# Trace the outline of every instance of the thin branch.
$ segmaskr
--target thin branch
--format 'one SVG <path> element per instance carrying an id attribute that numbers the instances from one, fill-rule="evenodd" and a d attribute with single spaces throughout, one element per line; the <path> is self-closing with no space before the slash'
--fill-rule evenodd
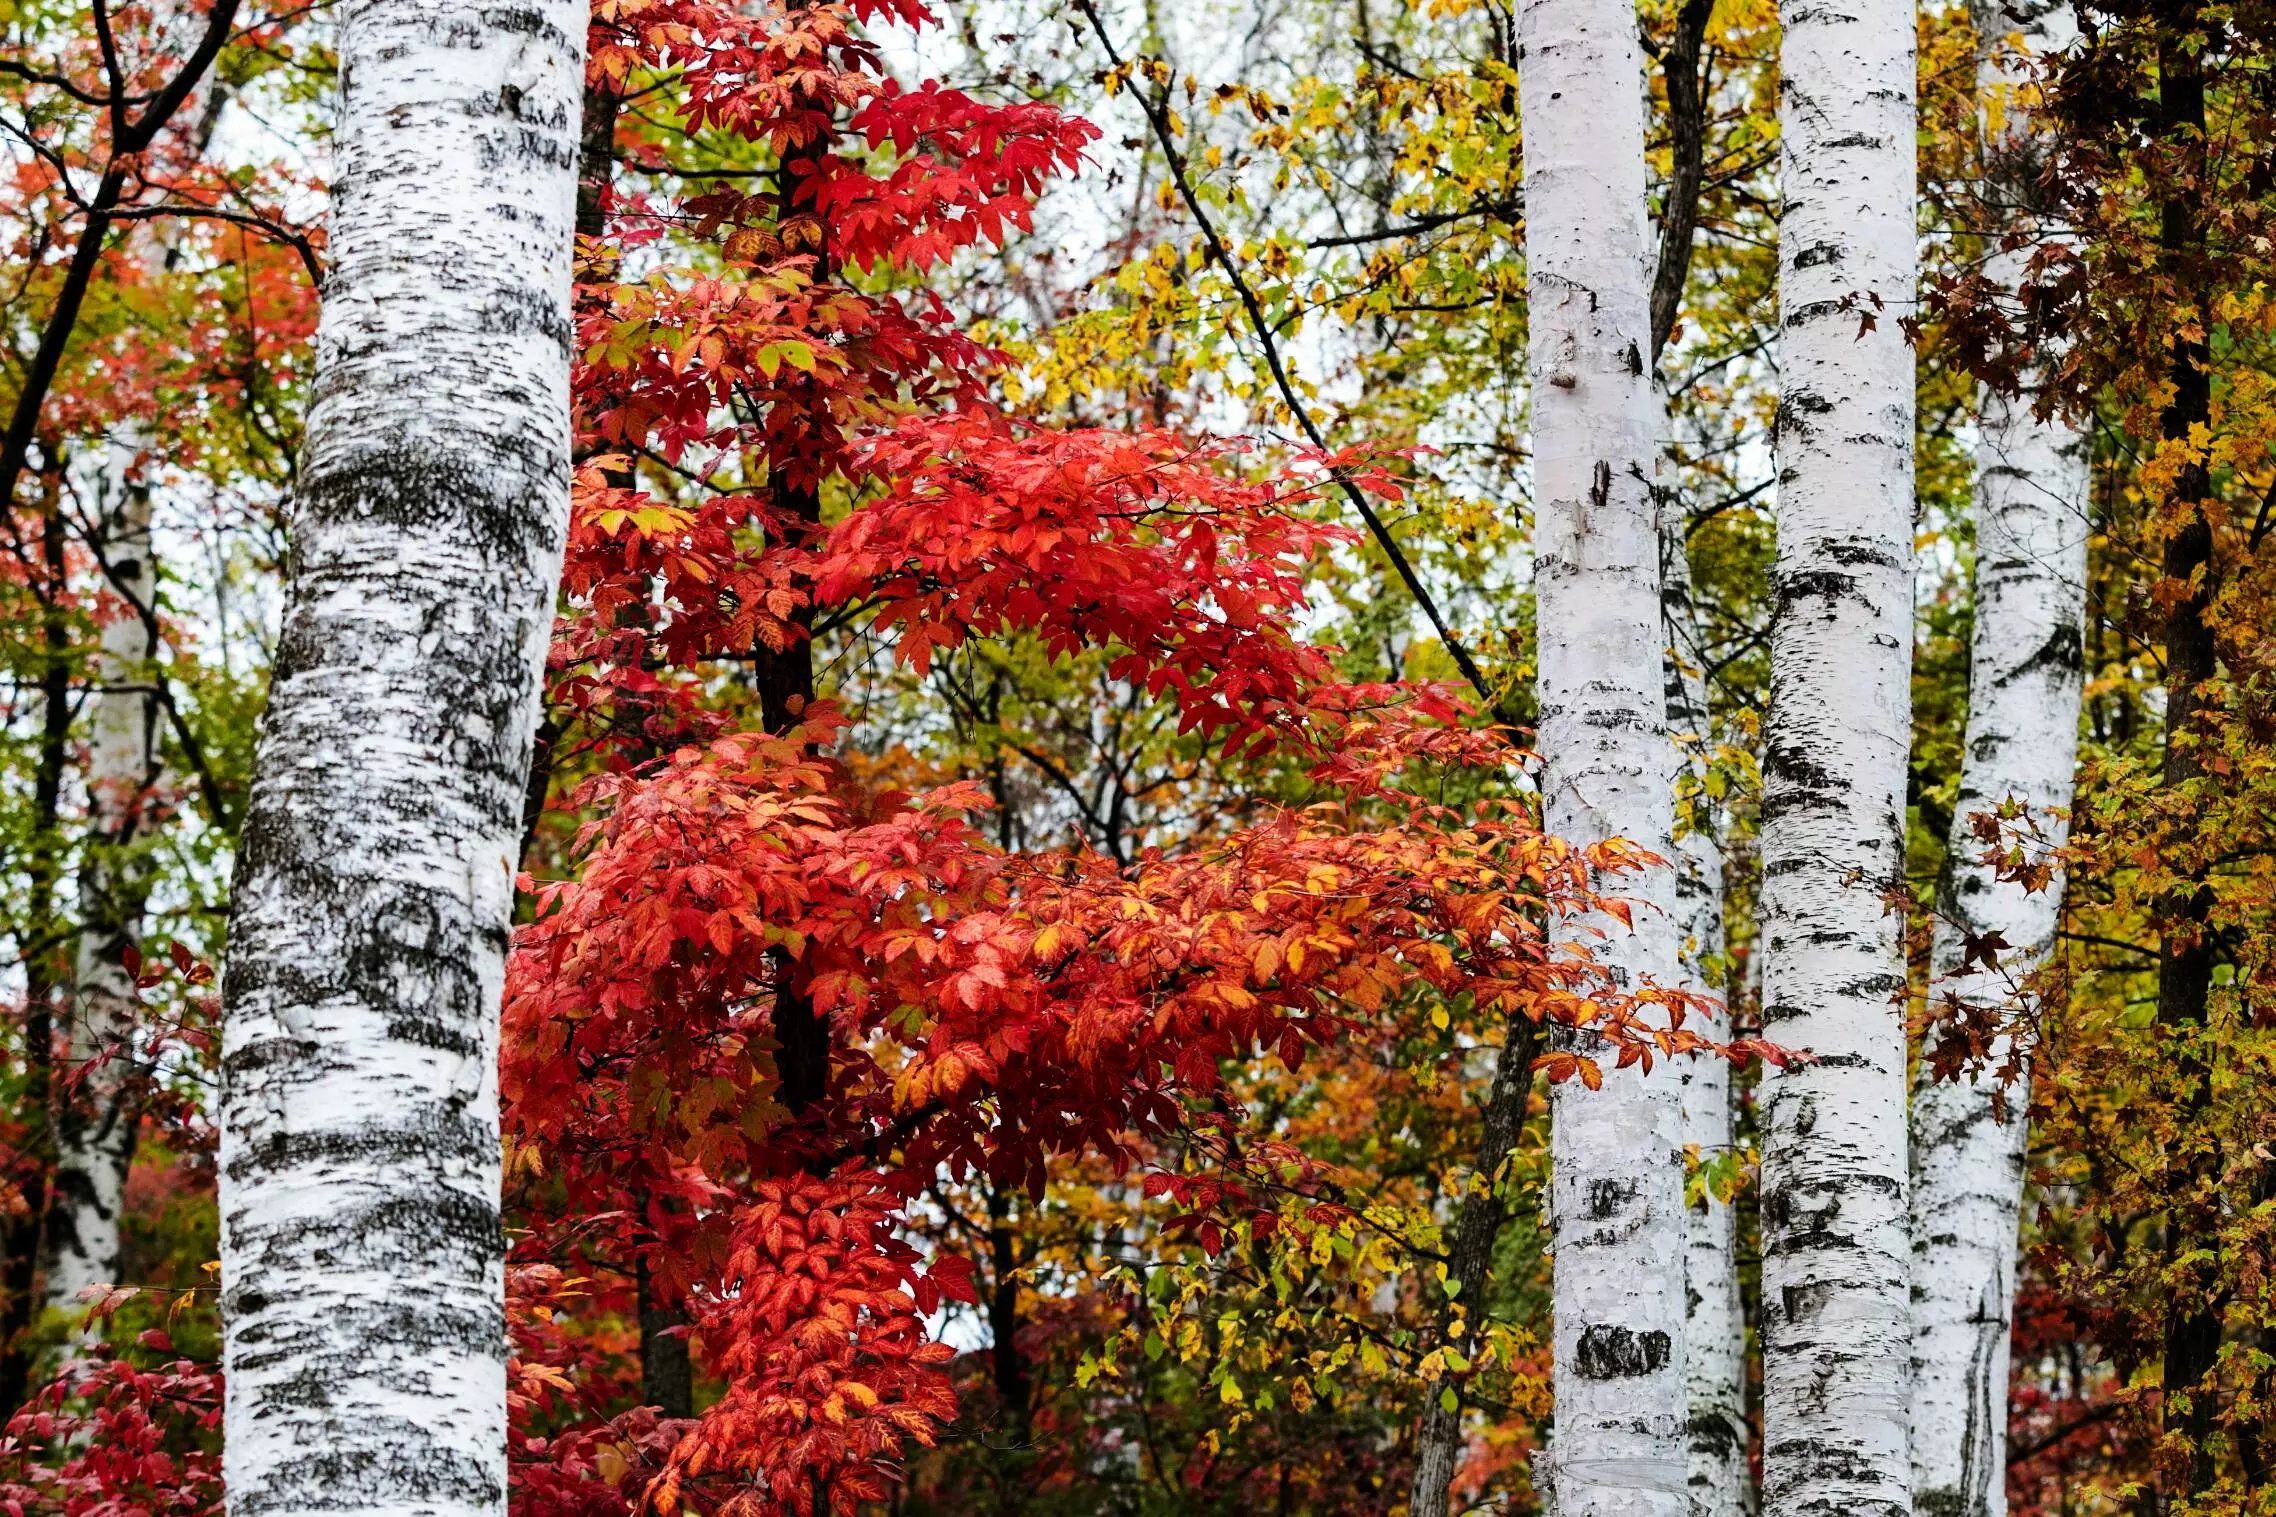
<path id="1" fill-rule="evenodd" d="M 56 89 L 81 104 L 100 109 L 110 109 L 114 102 L 113 97 L 101 96 L 81 88 L 64 75 L 44 72 L 11 58 L 0 58 L 0 74 Z M 138 102 L 152 98 L 146 94 L 131 94 L 124 97 L 127 101 Z"/>
<path id="2" fill-rule="evenodd" d="M 1164 153 L 1173 181 L 1202 234 L 1207 252 L 1229 278 L 1259 343 L 1275 386 L 1304 435 L 1323 453 L 1332 451 L 1296 390 L 1284 364 L 1263 306 L 1198 198 L 1185 160 L 1176 143 L 1165 106 L 1134 79 L 1132 92 Z M 1445 646 L 1463 676 L 1499 720 L 1511 720 L 1504 703 L 1495 694 L 1469 650 L 1453 632 L 1403 550 L 1365 496 L 1340 469 L 1333 473 L 1337 486 L 1356 511 Z M 1092 0 L 1076 0 L 1111 63 L 1118 69 L 1127 67 Z"/>
<path id="3" fill-rule="evenodd" d="M 2033 1439 L 2009 1450 L 2007 1462 L 2011 1467 L 2057 1445 L 2074 1434 L 2109 1419 L 2121 1410 L 2121 1403 L 2109 1402 L 2095 1407 Z"/>
<path id="4" fill-rule="evenodd" d="M 1307 247 L 1314 250 L 1371 244 L 1420 234 L 1473 217 L 1487 217 L 1514 222 L 1522 213 L 1522 200 L 1510 200 L 1482 204 L 1459 210 L 1430 214 L 1400 225 L 1362 233 L 1317 238 L 1309 241 Z"/>
<path id="5" fill-rule="evenodd" d="M 111 25 L 107 0 L 91 0 L 92 17 L 104 71 L 109 88 L 107 103 L 114 145 L 125 139 L 132 131 L 125 98 L 126 86 Z"/>
<path id="6" fill-rule="evenodd" d="M 4 440 L 0 440 L 0 507 L 12 507 L 46 396 L 55 381 L 126 184 L 128 163 L 148 147 L 185 102 L 229 38 L 239 0 L 217 0 L 197 48 L 142 115 L 114 134 L 110 161 L 89 206 L 86 223 L 21 388 Z M 123 102 L 113 102 L 114 117 L 123 113 Z"/>
<path id="7" fill-rule="evenodd" d="M 117 209 L 110 213 L 110 219 L 119 222 L 149 220 L 167 217 L 214 220 L 258 231 L 273 241 L 294 248 L 316 291 L 321 292 L 324 286 L 324 271 L 319 256 L 306 234 L 262 216 L 211 207 L 163 203 L 152 206 Z"/>

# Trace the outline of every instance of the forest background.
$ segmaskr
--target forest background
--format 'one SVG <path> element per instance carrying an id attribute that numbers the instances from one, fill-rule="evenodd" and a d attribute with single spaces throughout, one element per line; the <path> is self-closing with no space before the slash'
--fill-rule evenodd
<path id="1" fill-rule="evenodd" d="M 579 136 L 576 513 L 529 803 L 504 1055 L 512 1499 L 522 1513 L 854 1507 L 901 1512 L 1420 1512 L 1433 1439 L 1455 1449 L 1451 1509 L 1539 1512 L 1550 1429 L 1549 1088 L 1615 1077 L 1540 1028 L 1622 998 L 1538 923 L 1619 884 L 1539 840 L 1530 764 L 1492 734 L 1535 724 L 1533 453 L 1515 15 L 1489 2 L 718 7 L 608 0 L 594 9 Z M 1901 329 L 1918 365 L 1911 698 L 1902 882 L 1861 894 L 1905 923 L 1914 1078 L 1967 1083 L 2029 1138 L 2008 1367 L 1964 1512 L 2267 1511 L 2276 1449 L 2276 1001 L 2269 863 L 2276 400 L 2269 372 L 2274 10 L 2082 6 L 2053 61 L 2016 60 L 2043 14 L 1925 6 L 1917 30 L 1920 304 L 1855 309 L 1858 334 Z M 0 863 L 5 868 L 7 1209 L 0 1221 L 0 1470 L 11 1511 L 208 1511 L 220 1502 L 218 1008 L 213 989 L 283 600 L 321 282 L 337 41 L 327 7 L 15 4 L 1 10 L 0 121 L 8 131 Z M 1671 430 L 1660 490 L 1676 780 L 1694 1022 L 1736 1055 L 1716 1119 L 1686 1132 L 1694 1323 L 1727 1294 L 1730 1362 L 1694 1394 L 1695 1510 L 1746 1510 L 1761 1472 L 1760 854 L 1779 454 L 1779 14 L 1762 0 L 1645 5 L 1654 335 Z M 2002 403 L 2068 418 L 2088 448 L 2076 797 L 1968 812 L 1962 753 L 1997 690 L 1973 666 L 1981 418 Z M 2044 955 L 1967 923 L 1950 881 L 1985 864 L 2062 907 Z M 862 1377 L 796 1332 L 819 1300 L 859 1316 Z M 970 925 L 952 966 L 914 944 L 950 918 Z M 778 1398 L 795 1381 L 831 1393 L 791 1431 Z M 1999 159 L 2009 112 L 2032 120 L 2026 167 Z M 817 1291 L 789 1306 L 749 1283 L 804 1275 Z M 1052 1083 L 1085 1037 L 1118 1058 Z"/>

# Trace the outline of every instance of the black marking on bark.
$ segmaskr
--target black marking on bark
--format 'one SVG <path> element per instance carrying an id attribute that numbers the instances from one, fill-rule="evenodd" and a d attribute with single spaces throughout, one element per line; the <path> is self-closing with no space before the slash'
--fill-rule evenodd
<path id="1" fill-rule="evenodd" d="M 1779 576 L 1775 593 L 1779 611 L 1786 611 L 1796 602 L 1807 599 L 1830 601 L 1857 595 L 1858 581 L 1857 576 L 1832 569 L 1815 569 Z"/>
<path id="2" fill-rule="evenodd" d="M 1591 1220 L 1601 1221 L 1615 1216 L 1634 1201 L 1638 1193 L 1638 1181 L 1604 1177 L 1590 1181 L 1585 1194 L 1585 1215 Z"/>
<path id="3" fill-rule="evenodd" d="M 430 1105 L 394 1115 L 386 1126 L 374 1124 L 312 1133 L 275 1132 L 270 1147 L 259 1157 L 240 1156 L 227 1170 L 233 1178 L 242 1178 L 276 1169 L 281 1164 L 293 1167 L 378 1158 L 410 1170 L 430 1171 L 490 1140 L 488 1125 L 470 1120 L 456 1107 Z"/>
<path id="4" fill-rule="evenodd" d="M 1781 1442 L 1766 1449 L 1766 1470 L 1773 1459 L 1788 1473 L 1790 1483 L 1855 1482 L 1870 1487 L 1884 1486 L 1890 1472 L 1871 1454 L 1813 1437 Z M 1845 1508 L 1854 1514 L 1879 1510 L 1882 1504 L 1867 1502 Z"/>
<path id="5" fill-rule="evenodd" d="M 2001 688 L 2043 671 L 2051 671 L 2063 676 L 2077 675 L 2083 668 L 2083 645 L 2081 627 L 2067 620 L 2053 629 L 2041 646 L 2014 668 L 2003 673 L 1994 683 Z"/>
<path id="6" fill-rule="evenodd" d="M 1640 1333 L 1619 1325 L 1591 1324 L 1583 1329 L 1576 1352 L 1575 1371 L 1583 1378 L 1597 1380 L 1636 1378 L 1652 1374 L 1668 1363 L 1672 1346 L 1670 1335 L 1663 1331 L 1650 1330 Z"/>
<path id="7" fill-rule="evenodd" d="M 1746 1441 L 1746 1431 L 1728 1411 L 1720 1408 L 1696 1410 L 1691 1414 L 1689 1425 L 1692 1452 L 1728 1458 L 1742 1452 Z"/>
<path id="8" fill-rule="evenodd" d="M 496 6 L 484 9 L 480 14 L 486 29 L 544 41 L 552 49 L 574 48 L 576 42 L 559 28 L 552 25 L 543 10 L 533 7 Z"/>
<path id="9" fill-rule="evenodd" d="M 1806 441 L 1813 431 L 1808 418 L 1831 413 L 1834 408 L 1831 402 L 1813 391 L 1796 389 L 1781 398 L 1773 415 L 1773 439 L 1783 439 L 1789 436 Z"/>
<path id="10" fill-rule="evenodd" d="M 288 1469 L 274 1472 L 253 1491 L 231 1491 L 231 1511 L 251 1517 L 273 1512 L 334 1510 L 342 1492 L 363 1491 L 417 1499 L 451 1507 L 503 1507 L 504 1494 L 487 1464 L 436 1444 L 425 1428 L 404 1422 L 394 1433 L 374 1432 L 368 1435 L 381 1441 L 352 1452 L 308 1448 L 303 1459 Z"/>
<path id="11" fill-rule="evenodd" d="M 1799 1285 L 1781 1286 L 1779 1297 L 1783 1324 L 1792 1325 L 1814 1319 L 1831 1289 L 1825 1282 L 1806 1282 Z"/>
<path id="12" fill-rule="evenodd" d="M 1838 563 L 1852 567 L 1876 567 L 1899 569 L 1904 567 L 1894 555 L 1878 540 L 1871 539 L 1834 540 L 1825 544 L 1822 550 L 1827 557 Z"/>
<path id="13" fill-rule="evenodd" d="M 1786 314 L 1781 324 L 1785 328 L 1791 330 L 1822 319 L 1838 317 L 1854 318 L 1854 304 L 1843 300 L 1835 299 L 1803 303 Z"/>
<path id="14" fill-rule="evenodd" d="M 1775 1235 L 1780 1252 L 1793 1253 L 1808 1250 L 1849 1250 L 1859 1247 L 1856 1236 L 1834 1226 L 1842 1218 L 1842 1206 L 1838 1194 L 1813 1207 L 1797 1202 L 1790 1189 L 1783 1186 L 1767 1188 L 1763 1200 L 1766 1237 Z"/>
<path id="15" fill-rule="evenodd" d="M 1839 263 L 1845 257 L 1844 250 L 1840 245 L 1832 243 L 1821 243 L 1803 249 L 1794 256 L 1792 267 L 1802 269 Z"/>
<path id="16" fill-rule="evenodd" d="M 551 513 L 550 491 L 566 481 L 566 460 L 551 437 L 519 439 L 505 445 L 506 460 L 479 452 L 446 425 L 432 429 L 378 428 L 354 448 L 311 459 L 303 481 L 303 500 L 326 503 L 335 520 L 365 519 L 411 533 L 450 531 L 471 537 L 488 556 L 531 555 L 539 548 L 530 527 Z M 565 322 L 542 291 L 495 297 L 484 314 L 499 330 L 533 330 L 566 338 Z M 354 568 L 368 578 L 368 564 Z"/>
<path id="17" fill-rule="evenodd" d="M 1914 1501 L 1917 1517 L 1967 1517 L 1968 1505 L 1965 1495 L 1957 1489 L 1946 1486 L 1916 1491 Z"/>

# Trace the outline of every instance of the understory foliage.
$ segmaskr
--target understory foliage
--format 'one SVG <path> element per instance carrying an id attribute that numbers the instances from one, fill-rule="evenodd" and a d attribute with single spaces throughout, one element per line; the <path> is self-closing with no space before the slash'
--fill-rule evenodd
<path id="1" fill-rule="evenodd" d="M 1675 786 L 1680 823 L 1720 844 L 1726 941 L 1702 966 L 1731 1018 L 1711 1044 L 1695 997 L 1609 979 L 1574 916 L 1626 916 L 1627 845 L 1578 850 L 1542 833 L 1527 736 L 1533 668 L 1521 151 L 1508 9 L 1464 0 L 1191 7 L 977 0 L 597 0 L 578 173 L 574 492 L 504 1010 L 511 1506 L 518 1515 L 1380 1513 L 1405 1502 L 1424 1408 L 1464 1409 L 1456 1509 L 1535 1513 L 1550 1426 L 1545 1086 L 1675 1057 L 1736 1067 L 1731 1146 L 1690 1155 L 1692 1205 L 1737 1209 L 1741 1291 L 1757 1301 L 1753 1074 L 1760 1043 L 1756 836 L 1776 475 L 1776 5 L 1648 1 L 1654 222 L 1697 227 L 1680 258 L 1665 252 L 1668 536 L 1691 588 L 1670 648 L 1709 694 Z M 2030 1060 L 2031 1169 L 2009 1401 L 2008 1504 L 2018 1514 L 2276 1512 L 2276 1052 L 2268 836 L 2276 737 L 2271 619 L 2276 21 L 2264 6 L 2087 5 L 2078 51 L 2044 66 L 2044 211 L 2071 230 L 2037 249 L 2019 305 L 1979 277 L 2007 230 L 1983 192 L 1975 24 L 1962 7 L 1921 13 L 1923 305 L 1903 319 L 1920 353 L 1919 540 L 1907 890 L 1917 1054 L 1936 1077 L 2003 1083 Z M 220 1511 L 211 969 L 266 670 L 318 292 L 328 38 L 297 5 L 147 0 L 97 11 L 31 0 L 0 12 L 0 116 L 10 129 L 0 409 L 18 418 L 0 534 L 0 926 L 12 963 L 0 1060 L 0 1505 L 13 1517 Z M 1971 456 L 1978 394 L 2049 356 L 2095 453 L 2082 761 L 2068 844 L 2015 806 L 1978 840 L 2026 885 L 2068 874 L 2056 961 L 2026 978 L 1979 940 L 1955 982 L 1927 966 L 1970 701 Z M 101 634 L 123 616 L 105 514 L 130 486 L 157 499 L 159 753 L 132 837 L 100 836 L 87 776 Z M 105 1062 L 131 1065 L 140 1127 L 116 1288 L 67 1310 L 44 1305 L 36 1278 L 59 1127 Z M 67 1041 L 87 871 L 134 858 L 152 880 L 129 958 L 145 1029 L 88 1060 Z M 1507 1163 L 1476 1171 L 1480 1114 L 1503 1047 L 1529 1055 L 1534 1086 Z M 1507 1215 L 1481 1292 L 1449 1277 L 1452 1218 L 1483 1192 Z M 1552 1035 L 1588 1025 L 1602 1062 Z"/>

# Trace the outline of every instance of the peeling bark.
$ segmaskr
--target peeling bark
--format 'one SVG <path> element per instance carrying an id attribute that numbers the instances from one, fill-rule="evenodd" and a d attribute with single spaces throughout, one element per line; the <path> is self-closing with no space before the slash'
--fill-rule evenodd
<path id="1" fill-rule="evenodd" d="M 1902 881 L 1912 619 L 1914 357 L 1897 323 L 1915 302 L 1915 8 L 1893 0 L 1840 8 L 1781 0 L 1781 402 L 1776 426 L 1778 551 L 1773 583 L 1772 686 L 1765 738 L 1761 852 L 1765 1035 L 1816 1060 L 1763 1075 L 1764 1511 L 1771 1517 L 1909 1515 L 1910 1248 L 1901 923 L 1883 896 Z"/>
<path id="2" fill-rule="evenodd" d="M 340 15 L 341 102 L 327 294 L 293 530 L 295 557 L 235 882 L 226 981 L 220 1169 L 226 1372 L 225 1474 L 232 1517 L 323 1511 L 493 1517 L 505 1510 L 505 1355 L 497 1074 L 498 1022 L 519 828 L 568 511 L 569 296 L 585 10 L 558 0 L 482 10 L 448 0 L 353 0 Z"/>
<path id="3" fill-rule="evenodd" d="M 1517 60 L 1524 152 L 1539 653 L 1539 740 L 1546 827 L 1577 844 L 1625 837 L 1664 859 L 1671 856 L 1673 755 L 1666 734 L 1658 539 L 1653 477 L 1663 417 L 1645 355 L 1653 350 L 1645 191 L 1643 66 L 1634 9 L 1605 0 L 1529 0 L 1519 11 Z M 1555 1504 L 1560 1517 L 1680 1517 L 1687 1507 L 1688 1417 L 1686 1390 L 1682 1130 L 1678 1071 L 1662 1061 L 1652 1069 L 1608 1070 L 1600 1092 L 1571 1081 L 1552 1091 L 1553 1385 L 1556 1409 Z M 1600 919 L 1572 925 L 1605 932 L 1598 955 L 1629 987 L 1678 981 L 1673 869 L 1663 866 L 1620 878 L 1611 888 L 1641 900 L 1632 932 Z"/>
<path id="4" fill-rule="evenodd" d="M 1933 993 L 1973 993 L 1960 974 L 1967 937 L 1998 933 L 2011 947 L 2001 960 L 2007 975 L 2026 976 L 2046 962 L 2059 924 L 2062 880 L 2031 894 L 1986 867 L 1970 821 L 2013 796 L 2062 842 L 2063 823 L 2047 813 L 2070 802 L 2080 714 L 2090 459 L 2089 440 L 2066 421 L 2035 419 L 2036 375 L 2027 373 L 2019 396 L 1982 391 L 1975 483 L 1976 573 L 1969 702 L 1959 796 L 1951 826 L 1945 894 L 1932 948 Z M 1915 1508 L 1928 1517 L 2004 1517 L 2009 1353 L 2025 1160 L 2028 1078 L 2005 1093 L 2005 1121 L 1986 1082 L 1935 1082 L 1923 1068 L 1913 1102 L 1913 1370 L 1911 1440 Z M 2051 0 L 1979 7 L 1979 91 L 1983 98 L 1988 199 L 2028 227 L 2040 163 L 2030 111 L 2030 61 L 2067 49 L 2076 35 L 2071 10 Z M 2023 281 L 2028 251 L 1995 251 L 1985 275 L 2012 299 Z"/>

